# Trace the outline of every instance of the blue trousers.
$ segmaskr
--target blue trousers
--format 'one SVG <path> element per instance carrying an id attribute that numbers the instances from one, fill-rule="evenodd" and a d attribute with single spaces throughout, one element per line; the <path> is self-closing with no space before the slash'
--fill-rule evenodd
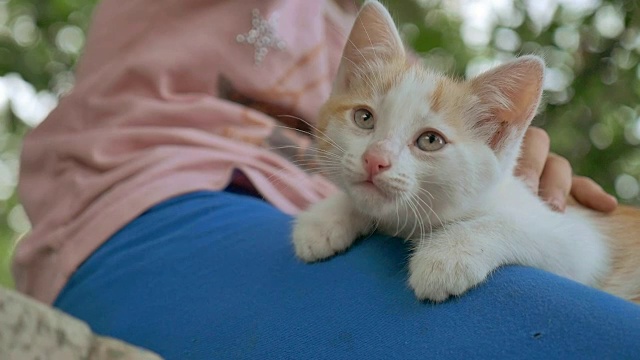
<path id="1" fill-rule="evenodd" d="M 640 307 L 604 293 L 536 269 L 514 266 L 501 268 L 487 282 L 463 296 L 438 305 L 417 301 L 406 284 L 408 248 L 401 240 L 378 235 L 357 242 L 349 251 L 324 262 L 308 265 L 295 259 L 290 242 L 291 218 L 259 199 L 230 191 L 192 193 L 174 198 L 152 208 L 123 228 L 93 254 L 77 271 L 57 299 L 55 306 L 89 323 L 95 332 L 118 338 L 152 350 L 169 359 L 471 359 L 475 358 L 564 359 L 640 359 Z"/>

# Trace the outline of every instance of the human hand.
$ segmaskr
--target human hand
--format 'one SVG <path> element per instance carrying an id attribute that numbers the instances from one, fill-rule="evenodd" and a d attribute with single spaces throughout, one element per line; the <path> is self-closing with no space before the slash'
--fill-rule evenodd
<path id="1" fill-rule="evenodd" d="M 589 178 L 580 176 L 572 176 L 572 169 L 570 164 L 565 158 L 550 152 L 550 140 L 548 134 L 542 129 L 535 127 L 530 127 L 527 131 L 523 142 L 522 151 L 516 170 L 516 175 L 524 180 L 526 184 L 555 210 L 562 212 L 566 209 L 567 201 L 569 195 L 573 196 L 577 202 L 591 209 L 602 212 L 612 212 L 617 206 L 616 198 L 606 193 L 599 185 Z"/>

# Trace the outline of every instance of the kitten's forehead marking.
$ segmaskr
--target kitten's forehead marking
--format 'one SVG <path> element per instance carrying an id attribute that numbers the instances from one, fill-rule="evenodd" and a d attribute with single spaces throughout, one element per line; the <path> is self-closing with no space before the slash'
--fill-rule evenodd
<path id="1" fill-rule="evenodd" d="M 440 112 L 442 107 L 445 85 L 446 87 L 446 80 L 442 78 L 437 80 L 437 83 L 434 90 L 429 98 L 430 103 L 431 107 L 434 112 Z"/>
<path id="2" fill-rule="evenodd" d="M 443 122 L 438 113 L 439 108 L 435 109 L 433 105 L 433 97 L 438 96 L 442 99 L 444 83 L 439 76 L 425 72 L 420 69 L 411 69 L 402 75 L 395 85 L 389 89 L 387 93 L 382 95 L 380 106 L 380 118 L 385 119 L 380 125 L 381 137 L 391 134 L 401 133 L 408 135 L 415 130 L 426 126 L 443 127 Z M 439 98 L 438 103 L 444 101 Z"/>

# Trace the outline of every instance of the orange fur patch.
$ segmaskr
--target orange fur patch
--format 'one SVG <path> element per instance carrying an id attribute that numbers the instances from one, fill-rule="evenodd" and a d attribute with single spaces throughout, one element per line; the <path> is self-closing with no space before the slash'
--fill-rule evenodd
<path id="1" fill-rule="evenodd" d="M 617 210 L 610 214 L 596 216 L 600 228 L 603 233 L 608 236 L 612 262 L 611 265 L 611 270 L 602 283 L 601 288 L 606 291 L 634 302 L 640 304 L 640 209 L 626 206 L 619 206 Z"/>
<path id="2" fill-rule="evenodd" d="M 404 57 L 401 57 L 383 66 L 363 69 L 361 74 L 350 83 L 348 93 L 343 93 L 330 97 L 320 110 L 318 125 L 318 129 L 324 132 L 327 126 L 328 121 L 335 120 L 344 121 L 346 112 L 358 107 L 365 105 L 378 95 L 386 93 L 399 84 L 403 77 L 412 66 Z"/>
<path id="3" fill-rule="evenodd" d="M 430 100 L 431 108 L 434 112 L 440 112 L 441 110 L 444 90 L 446 85 L 444 80 L 440 80 L 437 85 L 437 86 L 432 95 Z"/>

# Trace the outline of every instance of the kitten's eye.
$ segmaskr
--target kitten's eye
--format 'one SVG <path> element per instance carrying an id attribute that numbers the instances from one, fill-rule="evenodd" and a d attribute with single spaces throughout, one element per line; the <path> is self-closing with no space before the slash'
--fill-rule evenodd
<path id="1" fill-rule="evenodd" d="M 373 116 L 371 112 L 365 109 L 357 109 L 354 113 L 354 123 L 359 127 L 363 129 L 369 130 L 374 128 L 374 120 Z"/>
<path id="2" fill-rule="evenodd" d="M 447 143 L 443 136 L 433 131 L 427 131 L 419 136 L 416 142 L 417 147 L 424 151 L 436 151 L 442 149 Z"/>

